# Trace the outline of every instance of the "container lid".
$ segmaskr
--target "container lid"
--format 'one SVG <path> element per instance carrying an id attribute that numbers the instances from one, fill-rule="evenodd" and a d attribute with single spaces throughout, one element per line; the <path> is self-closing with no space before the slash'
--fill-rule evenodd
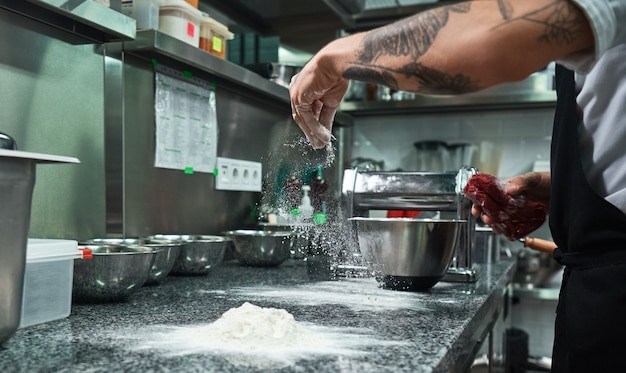
<path id="1" fill-rule="evenodd" d="M 178 10 L 193 18 L 193 22 L 194 21 L 199 24 L 202 19 L 202 12 L 183 0 L 164 0 L 160 6 L 158 11 Z"/>
<path id="2" fill-rule="evenodd" d="M 79 250 L 77 241 L 70 240 L 50 239 L 41 239 L 29 238 L 27 244 L 27 263 L 46 261 L 54 261 L 72 259 L 78 259 L 83 258 L 83 252 Z"/>
<path id="3" fill-rule="evenodd" d="M 0 157 L 15 158 L 28 159 L 37 161 L 39 163 L 81 163 L 77 158 L 71 157 L 62 156 L 45 154 L 36 153 L 14 150 L 4 149 L 0 149 Z"/>
<path id="4" fill-rule="evenodd" d="M 201 27 L 209 27 L 214 31 L 218 33 L 226 39 L 230 40 L 234 38 L 234 33 L 230 32 L 227 26 L 223 24 L 211 17 L 205 14 L 202 19 Z"/>

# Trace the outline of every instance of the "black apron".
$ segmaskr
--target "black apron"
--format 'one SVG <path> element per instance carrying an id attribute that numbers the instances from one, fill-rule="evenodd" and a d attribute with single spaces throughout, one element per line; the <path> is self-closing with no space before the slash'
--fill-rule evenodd
<path id="1" fill-rule="evenodd" d="M 552 194 L 550 204 L 550 225 L 553 237 L 558 247 L 554 252 L 554 258 L 565 267 L 557 311 L 552 367 L 552 372 L 626 372 L 626 215 L 592 190 L 583 172 L 578 143 L 578 131 L 581 124 L 580 115 L 576 105 L 576 94 L 573 72 L 557 65 L 557 88 L 558 98 L 553 133 L 551 155 Z"/>

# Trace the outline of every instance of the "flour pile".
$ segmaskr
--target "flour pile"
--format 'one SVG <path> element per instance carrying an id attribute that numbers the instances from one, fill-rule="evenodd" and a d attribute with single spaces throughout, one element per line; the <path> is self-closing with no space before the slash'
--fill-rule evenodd
<path id="1" fill-rule="evenodd" d="M 114 332 L 115 336 L 129 341 L 128 347 L 135 350 L 160 351 L 169 356 L 185 356 L 194 355 L 203 359 L 226 359 L 231 365 L 273 370 L 293 366 L 299 361 L 324 355 L 342 358 L 350 356 L 367 354 L 365 346 L 403 346 L 407 341 L 389 341 L 379 340 L 368 329 L 340 327 L 327 327 L 296 321 L 293 315 L 283 309 L 261 307 L 245 302 L 239 307 L 229 309 L 218 319 L 211 324 L 179 327 L 156 325 L 121 332 L 118 330 Z"/>
<path id="2" fill-rule="evenodd" d="M 197 333 L 213 345 L 229 349 L 262 350 L 293 349 L 308 347 L 324 342 L 322 338 L 311 331 L 298 324 L 292 314 L 283 309 L 269 308 L 264 308 L 245 302 L 239 307 L 228 310 L 217 320 L 211 324 L 197 329 Z"/>

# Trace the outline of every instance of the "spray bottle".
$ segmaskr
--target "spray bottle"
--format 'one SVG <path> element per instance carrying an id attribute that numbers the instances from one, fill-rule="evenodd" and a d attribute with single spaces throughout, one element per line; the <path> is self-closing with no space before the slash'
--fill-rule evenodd
<path id="1" fill-rule="evenodd" d="M 302 198 L 301 203 L 298 209 L 303 219 L 308 220 L 313 218 L 314 209 L 311 203 L 311 199 L 309 193 L 311 189 L 309 185 L 303 185 L 302 188 L 303 193 L 304 193 Z"/>

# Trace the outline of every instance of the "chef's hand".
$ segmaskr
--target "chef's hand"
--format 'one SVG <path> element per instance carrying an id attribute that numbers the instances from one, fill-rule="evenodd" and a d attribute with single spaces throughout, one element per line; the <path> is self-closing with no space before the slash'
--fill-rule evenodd
<path id="1" fill-rule="evenodd" d="M 522 175 L 517 176 L 504 180 L 506 187 L 505 191 L 512 196 L 524 194 L 526 199 L 544 203 L 545 206 L 549 206 L 551 180 L 549 172 L 529 172 Z M 494 226 L 492 221 L 489 216 L 483 213 L 481 206 L 473 204 L 471 210 L 472 215 L 476 217 L 480 217 L 485 224 L 493 228 L 494 233 L 499 234 L 503 233 Z"/>
<path id="2" fill-rule="evenodd" d="M 342 55 L 346 50 L 341 46 L 345 41 L 341 39 L 328 45 L 318 52 L 290 82 L 289 89 L 291 100 L 292 115 L 295 121 L 304 133 L 313 147 L 317 149 L 322 148 L 331 141 L 331 130 L 336 112 L 348 88 L 349 80 L 342 76 L 345 66 L 346 57 Z"/>

